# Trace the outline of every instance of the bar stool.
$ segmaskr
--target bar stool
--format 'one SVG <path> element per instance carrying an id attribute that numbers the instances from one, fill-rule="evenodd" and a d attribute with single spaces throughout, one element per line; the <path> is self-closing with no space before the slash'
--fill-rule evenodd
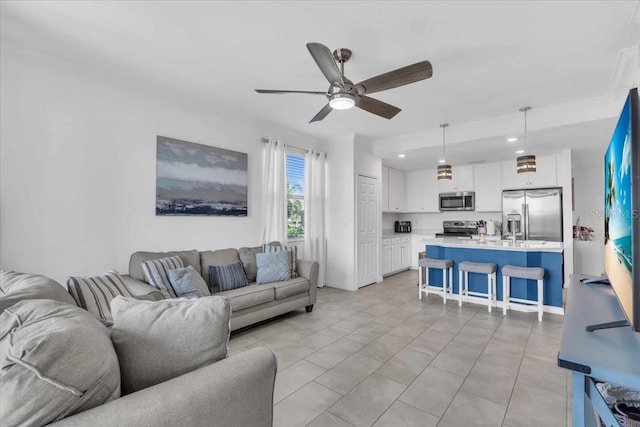
<path id="1" fill-rule="evenodd" d="M 419 291 L 419 299 L 422 299 L 422 293 L 428 295 L 430 291 L 436 293 L 442 293 L 443 299 L 443 303 L 446 304 L 447 300 L 447 293 L 452 299 L 453 291 L 453 261 L 449 259 L 424 258 L 419 260 L 419 281 L 418 285 Z M 442 270 L 443 283 L 442 287 L 429 285 L 429 270 L 430 268 Z M 425 267 L 425 282 L 423 286 L 422 267 Z M 448 282 L 447 279 L 447 271 L 448 273 Z"/>
<path id="2" fill-rule="evenodd" d="M 496 278 L 497 264 L 493 263 L 482 263 L 467 261 L 465 261 L 458 264 L 459 276 L 459 306 L 462 306 L 463 296 L 479 296 L 487 298 L 488 311 L 491 312 L 496 299 Z M 468 290 L 469 277 L 469 273 L 486 274 L 487 276 L 487 293 Z"/>
<path id="3" fill-rule="evenodd" d="M 538 315 L 538 320 L 541 321 L 543 314 L 543 279 L 545 272 L 544 268 L 540 267 L 525 267 L 509 265 L 505 265 L 502 269 L 503 293 L 503 315 L 506 315 L 510 303 L 515 302 L 538 306 L 537 307 Z M 537 302 L 530 300 L 519 298 L 510 297 L 511 286 L 510 279 L 511 277 L 537 281 Z"/>

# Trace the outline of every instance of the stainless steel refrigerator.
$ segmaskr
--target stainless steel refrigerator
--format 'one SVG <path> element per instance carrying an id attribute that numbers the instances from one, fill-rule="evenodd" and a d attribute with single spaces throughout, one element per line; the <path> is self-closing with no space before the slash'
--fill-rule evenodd
<path id="1" fill-rule="evenodd" d="M 559 242 L 563 242 L 562 193 L 562 188 L 549 188 L 547 189 L 515 190 L 503 191 L 502 203 L 503 225 L 503 236 L 511 238 L 512 234 L 511 226 L 515 225 L 516 236 L 517 240 L 539 240 Z M 509 213 L 520 215 L 520 220 L 509 223 L 508 218 Z"/>

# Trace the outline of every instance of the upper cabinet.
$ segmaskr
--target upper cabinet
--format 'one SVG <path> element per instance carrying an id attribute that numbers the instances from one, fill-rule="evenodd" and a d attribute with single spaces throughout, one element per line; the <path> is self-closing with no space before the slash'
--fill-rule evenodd
<path id="1" fill-rule="evenodd" d="M 479 164 L 474 167 L 474 187 L 475 193 L 476 211 L 481 212 L 494 212 L 501 211 L 502 194 L 501 191 L 502 188 L 501 163 L 491 163 L 489 164 Z"/>
<path id="2" fill-rule="evenodd" d="M 536 173 L 529 173 L 517 174 L 516 169 L 516 159 L 502 162 L 502 177 L 503 189 L 512 189 L 533 188 L 552 187 L 557 186 L 556 156 L 536 156 Z"/>
<path id="3" fill-rule="evenodd" d="M 438 180 L 438 192 L 440 193 L 464 191 L 473 191 L 474 187 L 474 178 L 473 165 L 454 165 L 452 168 L 452 180 Z"/>
<path id="4" fill-rule="evenodd" d="M 403 212 L 405 200 L 404 197 L 404 173 L 398 170 L 389 168 L 388 189 L 388 199 L 389 201 L 388 212 Z"/>
<path id="5" fill-rule="evenodd" d="M 382 174 L 381 185 L 382 189 L 381 208 L 382 211 L 385 212 L 389 211 L 389 168 L 382 166 Z"/>
<path id="6" fill-rule="evenodd" d="M 438 183 L 436 169 L 430 169 L 428 170 L 411 171 L 405 173 L 405 178 L 406 190 L 405 194 L 406 202 L 406 212 L 439 212 L 438 207 Z"/>

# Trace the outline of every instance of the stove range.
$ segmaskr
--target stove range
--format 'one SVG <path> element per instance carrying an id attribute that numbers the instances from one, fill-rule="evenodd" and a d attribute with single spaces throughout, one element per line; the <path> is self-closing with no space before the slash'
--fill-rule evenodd
<path id="1" fill-rule="evenodd" d="M 467 221 L 455 220 L 453 221 L 443 221 L 443 233 L 437 233 L 436 237 L 456 238 L 463 239 L 470 239 L 474 236 L 478 234 L 478 227 L 476 221 Z"/>

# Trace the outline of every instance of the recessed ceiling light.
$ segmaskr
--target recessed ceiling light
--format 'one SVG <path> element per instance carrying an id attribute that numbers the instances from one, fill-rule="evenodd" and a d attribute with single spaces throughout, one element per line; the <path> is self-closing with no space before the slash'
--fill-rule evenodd
<path id="1" fill-rule="evenodd" d="M 518 140 L 518 138 L 516 137 L 511 137 L 507 139 L 507 142 L 514 142 Z"/>
<path id="2" fill-rule="evenodd" d="M 401 158 L 405 158 L 406 156 L 406 154 L 398 154 L 398 157 Z"/>
<path id="3" fill-rule="evenodd" d="M 522 154 L 526 151 L 524 150 L 520 149 L 522 150 L 516 150 L 515 153 L 518 154 Z"/>

